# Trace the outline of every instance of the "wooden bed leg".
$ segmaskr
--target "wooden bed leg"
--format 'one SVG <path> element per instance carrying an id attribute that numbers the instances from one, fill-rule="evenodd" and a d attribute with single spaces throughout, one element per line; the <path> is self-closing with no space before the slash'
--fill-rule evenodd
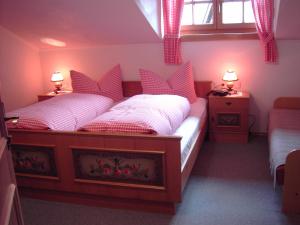
<path id="1" fill-rule="evenodd" d="M 283 204 L 282 208 L 283 212 L 288 213 L 300 213 L 300 159 L 300 150 L 295 150 L 288 155 L 285 166 L 285 174 L 283 190 Z"/>

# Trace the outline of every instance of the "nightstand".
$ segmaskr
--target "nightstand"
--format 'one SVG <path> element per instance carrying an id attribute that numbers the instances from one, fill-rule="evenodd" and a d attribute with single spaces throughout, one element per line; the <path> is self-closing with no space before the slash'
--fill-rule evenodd
<path id="1" fill-rule="evenodd" d="M 209 97 L 209 136 L 211 141 L 222 142 L 231 142 L 248 143 L 248 122 L 249 106 L 249 102 L 250 94 L 246 92 L 238 92 L 237 94 L 233 94 L 222 97 L 220 96 L 215 96 L 211 94 Z"/>
<path id="2" fill-rule="evenodd" d="M 51 92 L 44 94 L 43 94 L 36 96 L 38 97 L 38 101 L 43 101 L 51 98 L 56 96 L 65 94 L 72 93 L 72 91 L 68 90 L 65 90 L 61 91 L 57 92 L 59 93 Z"/>

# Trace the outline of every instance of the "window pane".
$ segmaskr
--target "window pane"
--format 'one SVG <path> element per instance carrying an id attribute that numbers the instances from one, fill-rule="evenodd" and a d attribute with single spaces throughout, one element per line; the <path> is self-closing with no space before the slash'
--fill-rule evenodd
<path id="1" fill-rule="evenodd" d="M 222 5 L 222 22 L 223 24 L 238 23 L 242 23 L 243 21 L 243 2 L 241 1 L 237 1 L 233 2 L 223 2 Z"/>
<path id="2" fill-rule="evenodd" d="M 212 24 L 213 22 L 213 4 L 211 3 L 200 3 L 194 5 L 194 24 L 200 25 L 203 24 Z"/>
<path id="3" fill-rule="evenodd" d="M 250 1 L 245 1 L 244 6 L 244 22 L 247 23 L 254 23 L 255 21 L 254 15 L 253 13 L 251 1 L 249 0 Z"/>
<path id="4" fill-rule="evenodd" d="M 192 25 L 193 21 L 192 16 L 193 16 L 192 11 L 192 4 L 187 4 L 189 5 L 184 5 L 182 17 L 181 21 L 181 25 Z"/>

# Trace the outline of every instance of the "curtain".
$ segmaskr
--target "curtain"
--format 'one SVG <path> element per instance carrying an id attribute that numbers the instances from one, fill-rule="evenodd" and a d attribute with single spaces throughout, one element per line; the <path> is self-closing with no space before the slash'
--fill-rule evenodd
<path id="1" fill-rule="evenodd" d="M 264 48 L 265 60 L 266 62 L 275 63 L 278 61 L 278 55 L 276 43 L 274 38 L 273 27 L 273 14 L 274 16 L 273 0 L 251 0 L 255 18 L 257 32 Z"/>
<path id="2" fill-rule="evenodd" d="M 170 64 L 181 64 L 182 60 L 181 59 L 181 51 L 180 28 L 180 22 L 184 4 L 184 0 L 163 0 L 163 4 L 164 26 L 164 55 L 165 63 Z"/>

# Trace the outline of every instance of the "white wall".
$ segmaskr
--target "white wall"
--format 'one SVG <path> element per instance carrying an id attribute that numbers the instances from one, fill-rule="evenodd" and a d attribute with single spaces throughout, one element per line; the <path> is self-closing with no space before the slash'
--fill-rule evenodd
<path id="1" fill-rule="evenodd" d="M 9 111 L 32 103 L 37 100 L 37 94 L 43 93 L 43 83 L 40 62 L 39 51 L 16 36 L 0 26 L 0 61 L 1 63 L 0 70 L 1 98 L 5 105 L 7 111 Z"/>
<path id="2" fill-rule="evenodd" d="M 253 131 L 265 132 L 267 124 L 267 114 L 271 107 L 274 99 L 279 96 L 300 96 L 300 64 L 299 60 L 300 56 L 300 41 L 278 41 L 279 53 L 280 60 L 278 65 L 272 65 L 264 63 L 263 58 L 263 52 L 258 40 L 235 40 L 233 41 L 213 41 L 183 42 L 182 47 L 183 57 L 184 61 L 190 60 L 193 65 L 195 80 L 212 80 L 216 84 L 222 82 L 221 79 L 223 73 L 226 69 L 231 68 L 237 71 L 240 81 L 243 90 L 248 90 L 251 94 L 251 105 L 250 113 L 256 115 L 257 121 Z M 124 80 L 139 80 L 138 69 L 141 68 L 149 69 L 159 73 L 166 77 L 178 68 L 178 66 L 166 65 L 163 61 L 163 49 L 162 44 L 138 44 L 133 45 L 108 46 L 96 48 L 62 50 L 54 51 L 42 51 L 40 54 L 44 80 L 45 89 L 48 90 L 52 89 L 50 78 L 52 72 L 58 70 L 63 72 L 66 79 L 64 83 L 66 88 L 70 88 L 69 70 L 74 69 L 85 73 L 97 80 L 106 70 L 120 62 L 123 73 Z"/>

